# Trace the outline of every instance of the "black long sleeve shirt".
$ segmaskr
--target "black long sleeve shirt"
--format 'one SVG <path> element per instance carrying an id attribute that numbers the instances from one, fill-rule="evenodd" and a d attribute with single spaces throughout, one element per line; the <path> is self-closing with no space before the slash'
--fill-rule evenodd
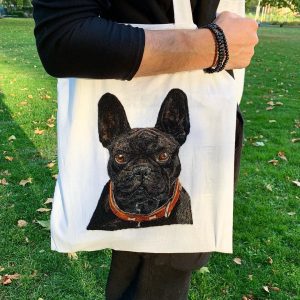
<path id="1" fill-rule="evenodd" d="M 119 23 L 154 24 L 173 23 L 174 19 L 172 0 L 69 0 L 33 0 L 35 27 L 34 32 L 39 55 L 45 69 L 50 75 L 57 77 L 71 77 L 130 80 L 138 70 L 143 54 L 145 42 L 145 37 L 143 29 L 137 28 Z M 219 0 L 191 0 L 194 22 L 198 27 L 213 21 Z"/>

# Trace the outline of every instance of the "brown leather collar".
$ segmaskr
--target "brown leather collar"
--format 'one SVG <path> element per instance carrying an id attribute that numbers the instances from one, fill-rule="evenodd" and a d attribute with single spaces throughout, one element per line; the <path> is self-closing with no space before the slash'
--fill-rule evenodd
<path id="1" fill-rule="evenodd" d="M 109 186 L 109 205 L 113 213 L 119 218 L 126 221 L 132 221 L 136 222 L 151 221 L 164 217 L 169 217 L 179 198 L 182 187 L 178 179 L 176 181 L 174 190 L 173 195 L 170 201 L 169 201 L 164 205 L 157 209 L 153 212 L 147 215 L 127 213 L 120 209 L 116 203 L 113 193 L 113 185 L 112 181 L 110 181 Z"/>

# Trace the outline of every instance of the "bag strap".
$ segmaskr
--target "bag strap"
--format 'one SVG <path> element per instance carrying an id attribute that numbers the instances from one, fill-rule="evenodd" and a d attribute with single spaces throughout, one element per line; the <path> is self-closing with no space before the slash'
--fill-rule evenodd
<path id="1" fill-rule="evenodd" d="M 173 0 L 174 18 L 174 22 L 177 27 L 194 27 L 192 11 L 190 0 Z"/>

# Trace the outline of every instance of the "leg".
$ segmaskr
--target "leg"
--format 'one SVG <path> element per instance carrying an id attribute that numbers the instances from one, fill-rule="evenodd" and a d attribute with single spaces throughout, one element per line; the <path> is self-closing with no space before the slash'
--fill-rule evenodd
<path id="1" fill-rule="evenodd" d="M 177 300 L 186 300 L 190 284 L 191 275 L 192 271 L 183 271 L 175 269 L 169 264 L 165 264 L 157 265 L 155 262 L 156 254 L 147 254 L 143 261 L 143 263 L 139 272 L 139 276 L 136 285 L 136 291 L 135 295 L 134 300 L 168 300 L 172 299 Z"/>
<path id="2" fill-rule="evenodd" d="M 106 299 L 111 300 L 132 299 L 132 296 L 130 299 L 129 294 L 132 292 L 130 286 L 134 284 L 136 276 L 137 276 L 141 261 L 140 253 L 131 252 L 123 251 L 117 251 L 113 250 L 111 264 L 106 287 Z"/>
<path id="3" fill-rule="evenodd" d="M 124 251 L 113 251 L 111 266 L 106 288 L 106 300 L 167 300 L 171 299 L 178 300 L 185 300 L 187 299 L 192 271 L 201 267 L 207 263 L 210 253 L 170 254 L 167 253 L 161 254 L 128 252 Z"/>
<path id="4" fill-rule="evenodd" d="M 236 188 L 238 180 L 240 167 L 240 162 L 242 149 L 243 139 L 243 123 L 244 123 L 243 119 L 239 106 L 237 108 L 236 126 L 235 145 L 235 151 L 234 170 L 234 187 Z"/>
<path id="5" fill-rule="evenodd" d="M 143 256 L 143 260 L 136 283 L 136 292 L 134 300 L 167 300 L 171 299 L 178 300 L 186 300 L 188 296 L 192 272 L 206 264 L 209 258 L 210 253 L 199 253 L 157 254 L 145 253 Z"/>

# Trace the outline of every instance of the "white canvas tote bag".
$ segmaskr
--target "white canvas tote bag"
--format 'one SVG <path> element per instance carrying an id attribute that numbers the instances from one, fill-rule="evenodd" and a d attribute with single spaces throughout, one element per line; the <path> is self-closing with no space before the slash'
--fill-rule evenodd
<path id="1" fill-rule="evenodd" d="M 242 89 L 242 79 L 237 82 L 225 71 L 207 75 L 201 70 L 190 72 L 135 78 L 128 82 L 116 80 L 95 80 L 71 78 L 58 80 L 58 156 L 59 172 L 56 184 L 51 219 L 51 249 L 61 252 L 90 251 L 108 248 L 131 251 L 162 253 L 202 252 L 215 251 L 231 253 L 232 247 L 233 184 L 236 111 Z M 175 24 L 139 26 L 152 30 L 177 29 L 195 29 L 189 0 L 173 0 Z M 225 3 L 239 2 L 243 6 L 243 1 L 226 1 L 222 8 L 230 9 Z"/>

